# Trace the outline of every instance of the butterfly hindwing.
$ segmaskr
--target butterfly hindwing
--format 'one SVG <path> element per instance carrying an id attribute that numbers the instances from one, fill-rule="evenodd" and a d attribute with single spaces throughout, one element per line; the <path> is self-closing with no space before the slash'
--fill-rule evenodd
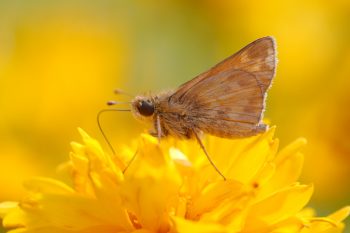
<path id="1" fill-rule="evenodd" d="M 189 117 L 195 124 L 196 128 L 208 133 L 218 136 L 225 137 L 236 137 L 245 136 L 258 133 L 256 131 L 261 119 L 264 106 L 264 97 L 259 87 L 256 79 L 253 75 L 243 71 L 232 71 L 228 72 L 224 72 L 206 79 L 194 86 L 187 96 L 187 100 L 182 103 L 188 111 Z"/>

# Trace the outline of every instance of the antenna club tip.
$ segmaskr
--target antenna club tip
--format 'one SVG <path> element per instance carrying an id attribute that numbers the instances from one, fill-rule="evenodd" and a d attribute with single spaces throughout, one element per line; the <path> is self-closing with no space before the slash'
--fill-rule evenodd
<path id="1" fill-rule="evenodd" d="M 115 101 L 108 101 L 107 104 L 109 106 L 117 104 L 117 102 Z"/>
<path id="2" fill-rule="evenodd" d="M 119 89 L 115 89 L 114 92 L 114 94 L 122 94 L 123 92 L 123 91 Z"/>
<path id="3" fill-rule="evenodd" d="M 114 92 L 114 94 L 119 95 L 124 95 L 128 96 L 133 97 L 133 95 L 124 91 L 120 89 L 115 89 Z"/>

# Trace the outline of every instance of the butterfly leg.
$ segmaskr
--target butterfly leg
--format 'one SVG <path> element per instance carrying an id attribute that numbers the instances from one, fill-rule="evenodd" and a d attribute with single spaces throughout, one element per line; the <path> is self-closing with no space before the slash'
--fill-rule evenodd
<path id="1" fill-rule="evenodd" d="M 196 138 L 201 148 L 205 154 L 207 158 L 210 163 L 221 177 L 225 180 L 226 180 L 226 178 L 216 166 L 209 155 L 202 142 L 199 136 L 195 130 L 193 128 L 192 131 Z"/>
<path id="2" fill-rule="evenodd" d="M 156 122 L 157 120 L 156 124 L 157 122 L 157 135 L 158 141 L 160 144 L 160 140 L 162 136 L 162 132 L 160 118 L 158 114 L 157 117 Z"/>

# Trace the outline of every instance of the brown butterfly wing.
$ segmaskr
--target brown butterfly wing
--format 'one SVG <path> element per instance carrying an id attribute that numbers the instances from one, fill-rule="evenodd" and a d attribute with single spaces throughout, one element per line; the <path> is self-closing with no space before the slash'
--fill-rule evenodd
<path id="1" fill-rule="evenodd" d="M 274 40 L 270 37 L 264 37 L 250 44 L 232 56 L 217 65 L 211 69 L 179 87 L 179 88 L 169 99 L 169 103 L 181 104 L 187 111 L 189 121 L 191 121 L 192 127 L 217 136 L 224 137 L 241 137 L 254 135 L 265 130 L 266 126 L 260 123 L 263 114 L 266 92 L 270 85 L 275 72 L 275 47 Z"/>
<path id="2" fill-rule="evenodd" d="M 233 55 L 229 57 L 212 68 L 180 86 L 171 98 L 180 100 L 185 98 L 186 93 L 190 91 L 195 85 L 208 77 L 210 77 L 222 72 L 230 70 L 240 70 L 245 71 L 254 75 L 258 82 L 262 92 L 265 93 L 271 84 L 272 79 L 275 75 L 276 61 L 276 48 L 275 41 L 273 37 L 263 37 L 251 43 Z"/>
<path id="3" fill-rule="evenodd" d="M 235 70 L 221 73 L 206 79 L 194 86 L 182 103 L 188 111 L 188 118 L 194 126 L 193 129 L 198 129 L 211 134 L 222 137 L 240 137 L 254 135 L 265 129 L 265 125 L 259 124 L 261 119 L 264 106 L 264 96 L 255 77 L 251 74 L 244 71 Z"/>

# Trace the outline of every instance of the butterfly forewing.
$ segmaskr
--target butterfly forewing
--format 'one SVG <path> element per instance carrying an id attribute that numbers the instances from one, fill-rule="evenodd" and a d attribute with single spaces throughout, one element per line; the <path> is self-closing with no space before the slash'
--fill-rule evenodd
<path id="1" fill-rule="evenodd" d="M 275 73 L 276 59 L 276 53 L 274 40 L 270 37 L 264 37 L 253 42 L 232 56 L 223 61 L 204 73 L 179 87 L 169 98 L 169 103 L 181 104 L 189 117 L 190 121 L 194 128 L 221 137 L 240 137 L 254 135 L 265 130 L 265 125 L 260 123 L 264 109 L 264 105 L 266 92 L 270 85 Z"/>
<path id="2" fill-rule="evenodd" d="M 276 61 L 276 53 L 275 42 L 272 37 L 263 37 L 251 43 L 233 55 L 218 64 L 207 71 L 199 75 L 195 78 L 181 85 L 171 98 L 180 100 L 185 98 L 186 93 L 194 86 L 198 83 L 207 78 L 215 75 L 219 73 L 228 71 L 229 70 L 241 70 L 250 73 L 254 74 L 258 82 L 262 92 L 265 93 L 269 87 L 273 78 L 275 73 Z"/>

